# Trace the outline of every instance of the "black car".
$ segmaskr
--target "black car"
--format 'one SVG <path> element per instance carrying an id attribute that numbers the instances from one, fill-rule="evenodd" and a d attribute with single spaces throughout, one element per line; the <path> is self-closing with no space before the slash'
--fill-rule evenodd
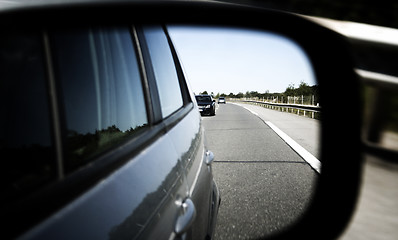
<path id="1" fill-rule="evenodd" d="M 166 27 L 161 25 L 107 24 L 54 25 L 38 25 L 3 27 L 0 42 L 0 74 L 2 111 L 0 136 L 2 165 L 1 183 L 2 189 L 1 206 L 2 218 L 7 219 L 3 226 L 2 238 L 45 239 L 209 239 L 213 236 L 220 198 L 218 189 L 213 179 L 211 163 L 214 157 L 204 144 L 204 132 L 193 94 L 189 89 Z M 14 15 L 0 15 L 2 21 L 12 22 L 19 14 L 35 16 L 35 11 L 22 7 L 11 10 Z M 41 9 L 40 14 L 70 15 L 66 12 L 50 8 Z"/>
<path id="2" fill-rule="evenodd" d="M 197 95 L 195 96 L 196 98 L 197 104 L 199 108 L 199 113 L 200 111 L 201 115 L 209 115 L 214 116 L 216 111 L 216 106 L 215 102 L 210 95 Z"/>

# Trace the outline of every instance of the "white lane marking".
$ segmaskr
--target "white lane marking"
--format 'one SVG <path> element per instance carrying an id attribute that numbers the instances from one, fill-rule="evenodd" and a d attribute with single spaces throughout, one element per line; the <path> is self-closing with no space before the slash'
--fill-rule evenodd
<path id="1" fill-rule="evenodd" d="M 321 173 L 321 162 L 315 157 L 295 141 L 285 133 L 269 121 L 264 121 L 267 125 L 285 141 L 293 150 L 297 153 L 315 170 L 319 173 Z M 248 108 L 244 106 L 241 106 L 253 114 L 261 118 L 257 113 Z"/>
<path id="2" fill-rule="evenodd" d="M 258 113 L 255 112 L 248 108 L 244 106 L 241 106 L 244 108 L 249 111 L 253 114 L 259 117 Z"/>
<path id="3" fill-rule="evenodd" d="M 264 121 L 267 125 L 283 139 L 287 144 L 305 160 L 311 167 L 319 173 L 321 173 L 321 162 L 315 157 L 300 145 L 272 123 L 269 121 Z"/>

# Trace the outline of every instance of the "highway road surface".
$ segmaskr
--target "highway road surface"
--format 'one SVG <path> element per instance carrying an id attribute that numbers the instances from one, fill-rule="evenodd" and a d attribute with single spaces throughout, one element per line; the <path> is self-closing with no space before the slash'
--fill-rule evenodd
<path id="1" fill-rule="evenodd" d="M 271 123 L 291 138 L 315 157 L 319 159 L 319 132 L 320 122 L 315 120 L 247 104 L 228 104 L 219 106 L 216 117 L 202 117 L 207 132 L 208 146 L 215 153 L 216 161 L 213 166 L 215 177 L 219 185 L 222 197 L 215 239 L 247 239 L 272 234 L 286 228 L 297 219 L 311 201 L 311 193 L 316 183 L 318 174 L 304 162 L 292 148 L 272 131 L 266 123 Z M 360 196 L 357 206 L 350 223 L 339 239 L 343 240 L 382 239 L 389 240 L 397 239 L 398 229 L 398 168 L 396 163 L 390 163 L 371 156 L 365 155 Z M 397 142 L 391 143 L 396 146 Z"/>
<path id="2" fill-rule="evenodd" d="M 293 131 L 286 117 L 284 122 L 278 122 L 270 114 L 268 119 L 265 119 L 266 115 L 262 110 L 250 108 L 228 103 L 219 106 L 215 117 L 207 116 L 202 117 L 207 137 L 208 148 L 215 154 L 215 160 L 213 164 L 214 176 L 220 188 L 222 201 L 219 213 L 215 239 L 246 239 L 259 237 L 265 234 L 270 235 L 288 227 L 297 220 L 311 202 L 312 193 L 316 185 L 319 174 L 287 141 L 277 134 L 274 127 L 282 131 Z M 307 144 L 305 139 L 297 135 L 293 141 L 303 145 Z M 283 113 L 294 119 L 298 117 L 293 114 Z M 316 120 L 309 119 L 312 123 L 317 124 Z M 308 148 L 316 155 L 316 150 Z M 276 113 L 278 111 L 263 109 Z M 297 130 L 302 131 L 303 125 Z"/>
<path id="3" fill-rule="evenodd" d="M 310 117 L 297 116 L 299 115 L 268 109 L 263 107 L 250 104 L 241 104 L 235 103 L 247 109 L 253 113 L 258 115 L 263 121 L 270 122 L 276 126 L 309 152 L 314 156 L 320 160 L 319 142 L 320 124 L 322 123 L 318 120 L 309 118 Z"/>
<path id="4" fill-rule="evenodd" d="M 340 236 L 339 240 L 372 240 L 376 239 L 387 240 L 398 240 L 398 163 L 388 162 L 370 155 L 365 155 L 364 162 L 361 188 L 359 197 L 356 208 L 351 220 L 344 233 Z"/>

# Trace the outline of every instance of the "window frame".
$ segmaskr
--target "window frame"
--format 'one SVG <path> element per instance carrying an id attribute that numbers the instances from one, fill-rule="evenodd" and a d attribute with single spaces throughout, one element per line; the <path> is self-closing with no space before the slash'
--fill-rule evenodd
<path id="1" fill-rule="evenodd" d="M 183 101 L 183 106 L 166 118 L 162 119 L 159 97 L 147 46 L 142 34 L 142 29 L 139 25 L 125 24 L 126 28 L 129 30 L 139 69 L 147 115 L 148 126 L 140 130 L 130 139 L 117 145 L 94 157 L 86 164 L 66 175 L 64 164 L 65 160 L 66 124 L 66 119 L 60 80 L 56 76 L 56 72 L 49 34 L 54 28 L 40 28 L 36 30 L 41 36 L 43 47 L 44 66 L 46 73 L 46 84 L 48 96 L 50 126 L 55 152 L 54 160 L 56 164 L 55 180 L 47 185 L 35 190 L 33 194 L 11 206 L 10 211 L 5 214 L 9 220 L 10 225 L 15 226 L 6 231 L 6 236 L 15 237 L 37 224 L 82 194 L 105 177 L 128 162 L 133 161 L 135 156 L 144 149 L 154 143 L 160 137 L 165 134 L 194 109 L 194 107 L 177 54 L 166 28 L 162 25 L 163 30 L 166 36 L 171 51 Z M 73 26 L 60 27 L 61 30 L 73 29 Z M 22 222 L 17 216 L 27 216 Z M 124 25 L 113 25 L 109 27 L 119 27 Z"/>
<path id="2" fill-rule="evenodd" d="M 162 24 L 162 28 L 166 36 L 169 45 L 176 70 L 183 102 L 183 106 L 178 110 L 172 114 L 166 119 L 164 120 L 166 125 L 166 129 L 171 129 L 189 113 L 194 107 L 193 102 L 189 93 L 187 82 L 176 50 L 169 34 L 166 26 Z"/>
<path id="3" fill-rule="evenodd" d="M 141 144 L 147 141 L 146 134 L 144 134 L 146 127 L 143 129 L 139 129 L 133 137 L 104 151 L 97 155 L 87 159 L 86 163 L 68 173 L 67 173 L 65 165 L 67 160 L 66 158 L 67 140 L 67 119 L 63 94 L 61 80 L 56 78 L 56 73 L 57 69 L 55 68 L 52 50 L 51 41 L 48 36 L 48 33 L 52 31 L 59 31 L 90 28 L 94 26 L 78 26 L 75 28 L 73 26 L 69 27 L 61 28 L 61 30 L 51 28 L 44 31 L 45 39 L 47 46 L 46 48 L 48 60 L 46 60 L 48 64 L 49 85 L 53 84 L 55 87 L 51 90 L 53 95 L 55 95 L 51 104 L 56 106 L 52 108 L 56 110 L 53 114 L 53 118 L 54 124 L 58 129 L 53 132 L 60 134 L 56 136 L 57 146 L 61 146 L 57 150 L 57 162 L 59 165 L 59 179 L 63 180 L 66 174 L 68 175 L 77 175 L 74 173 L 82 171 L 86 168 L 92 169 L 98 166 L 105 165 L 110 167 L 110 171 L 115 168 L 111 167 L 118 162 L 116 157 L 108 157 L 114 155 L 116 150 L 121 146 L 129 145 L 128 149 L 132 150 L 140 148 Z M 114 25 L 106 26 L 98 25 L 98 27 L 121 27 L 127 29 L 130 35 L 130 39 L 134 49 L 142 87 L 142 91 L 144 96 L 144 101 L 147 117 L 147 126 L 151 126 L 148 99 L 145 88 L 146 84 L 146 79 L 143 78 L 142 64 L 140 63 L 140 59 L 138 55 L 139 48 L 136 46 L 137 42 L 133 33 L 132 25 L 125 24 L 127 25 Z"/>
<path id="4" fill-rule="evenodd" d="M 68 182 L 95 182 L 100 178 L 108 174 L 132 159 L 137 153 L 157 140 L 159 136 L 166 134 L 168 130 L 174 126 L 193 109 L 193 105 L 181 66 L 175 50 L 167 31 L 162 24 L 162 28 L 166 36 L 172 54 L 174 66 L 175 66 L 183 102 L 183 106 L 166 118 L 162 118 L 158 89 L 154 77 L 152 65 L 150 61 L 148 48 L 145 40 L 143 37 L 142 26 L 130 24 L 125 25 L 129 30 L 139 69 L 147 115 L 148 127 L 139 130 L 136 135 L 130 139 L 115 146 L 94 157 L 87 163 L 66 176 L 64 167 L 65 157 L 65 146 L 67 129 L 66 122 L 65 109 L 63 109 L 64 102 L 62 94 L 61 83 L 56 77 L 50 40 L 48 34 L 53 29 L 46 29 L 42 31 L 48 82 L 51 108 L 51 123 L 52 121 L 57 154 L 58 176 L 59 184 L 68 185 Z M 80 192 L 87 188 L 86 184 L 81 184 L 85 186 Z M 112 27 L 119 27 L 124 25 L 109 26 Z"/>
<path id="5" fill-rule="evenodd" d="M 148 77 L 150 95 L 153 103 L 152 108 L 154 116 L 154 124 L 164 123 L 166 130 L 170 129 L 178 123 L 189 111 L 193 109 L 193 103 L 191 98 L 189 92 L 185 77 L 183 72 L 182 67 L 173 44 L 165 25 L 160 25 L 167 40 L 168 46 L 170 49 L 173 61 L 179 84 L 182 101 L 182 106 L 175 111 L 167 117 L 163 117 L 161 107 L 158 87 L 156 81 L 153 67 L 150 56 L 149 49 L 144 34 L 144 26 L 140 25 L 136 26 L 138 39 L 139 39 L 144 63 L 147 77 Z"/>

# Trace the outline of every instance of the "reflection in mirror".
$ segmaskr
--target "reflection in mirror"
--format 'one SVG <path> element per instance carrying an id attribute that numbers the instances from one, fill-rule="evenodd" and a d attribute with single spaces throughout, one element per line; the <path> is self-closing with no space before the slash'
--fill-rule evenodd
<path id="1" fill-rule="evenodd" d="M 295 42 L 274 33 L 249 30 L 216 27 L 168 26 L 169 33 L 184 67 L 185 73 L 196 95 L 209 94 L 217 101 L 215 116 L 203 114 L 202 121 L 205 128 L 208 148 L 215 154 L 213 165 L 214 177 L 219 186 L 222 198 L 215 235 L 216 239 L 243 239 L 260 237 L 266 234 L 271 235 L 289 227 L 303 214 L 310 203 L 320 172 L 319 132 L 320 124 L 320 110 L 318 88 L 311 64 L 305 53 Z"/>

